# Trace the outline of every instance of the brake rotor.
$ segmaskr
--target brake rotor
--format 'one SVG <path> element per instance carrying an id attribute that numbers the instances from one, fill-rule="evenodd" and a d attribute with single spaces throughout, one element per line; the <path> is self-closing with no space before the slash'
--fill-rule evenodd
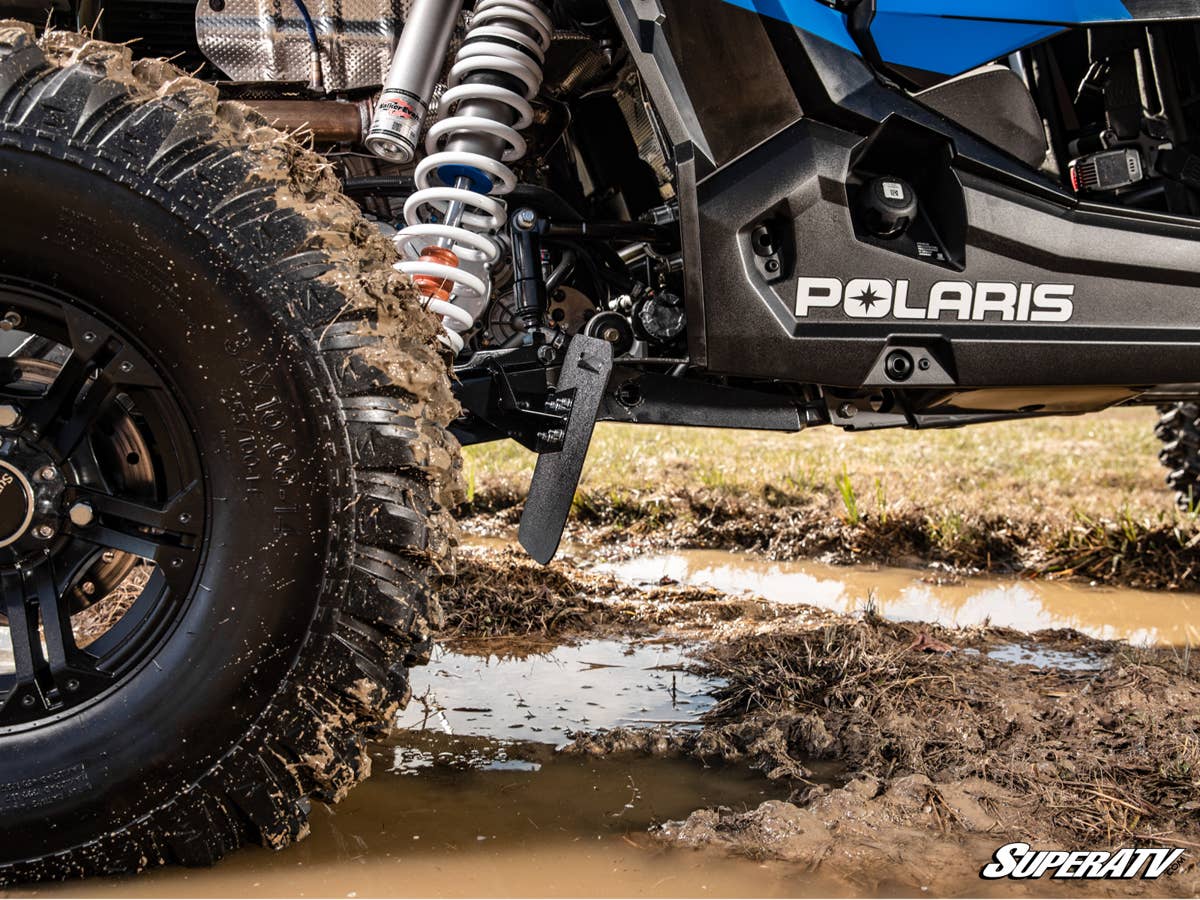
<path id="1" fill-rule="evenodd" d="M 596 313 L 596 306 L 587 295 L 570 286 L 559 286 L 548 296 L 547 316 L 551 323 L 570 336 L 582 330 L 587 321 Z M 513 297 L 510 293 L 494 302 L 489 309 L 486 332 L 491 341 L 490 346 L 505 346 L 510 339 L 524 331 L 524 326 L 519 322 L 512 307 Z"/>

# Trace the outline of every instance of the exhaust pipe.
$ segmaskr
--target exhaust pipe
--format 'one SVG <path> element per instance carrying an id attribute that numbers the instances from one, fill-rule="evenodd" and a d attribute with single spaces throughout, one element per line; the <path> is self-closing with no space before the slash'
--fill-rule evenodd
<path id="1" fill-rule="evenodd" d="M 310 129 L 317 143 L 360 143 L 370 126 L 371 101 L 349 102 L 326 100 L 247 100 L 242 102 L 269 120 L 274 127 L 287 131 Z"/>

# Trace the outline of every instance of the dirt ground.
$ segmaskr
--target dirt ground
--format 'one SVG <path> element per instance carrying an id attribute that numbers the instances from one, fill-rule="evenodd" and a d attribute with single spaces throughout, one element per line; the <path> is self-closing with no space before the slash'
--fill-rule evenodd
<path id="1" fill-rule="evenodd" d="M 457 647 L 492 654 L 605 635 L 640 635 L 701 645 L 697 666 L 720 685 L 699 731 L 665 727 L 618 728 L 577 735 L 565 752 L 604 758 L 631 754 L 685 757 L 758 769 L 788 789 L 788 800 L 769 800 L 754 810 L 704 809 L 655 831 L 661 842 L 819 869 L 825 884 L 846 895 L 925 892 L 944 895 L 980 892 L 979 870 L 999 845 L 1018 840 L 1046 849 L 1113 849 L 1125 846 L 1167 846 L 1188 848 L 1175 872 L 1156 882 L 1092 882 L 1087 893 L 1192 896 L 1200 890 L 1195 851 L 1200 851 L 1200 680 L 1186 648 L 1139 648 L 1063 630 L 1024 634 L 993 627 L 952 628 L 882 620 L 869 609 L 856 616 L 674 584 L 639 586 L 562 561 L 544 571 L 512 552 L 487 546 L 466 552 L 457 578 L 444 595 L 447 640 Z M 1001 894 L 1078 893 L 1078 885 L 1044 882 L 1004 885 Z M 1025 647 L 1032 662 L 1013 662 L 993 650 L 1015 644 Z"/>
<path id="2" fill-rule="evenodd" d="M 662 842 L 818 868 L 843 893 L 1080 893 L 1077 882 L 989 885 L 977 875 L 997 847 L 1017 839 L 1045 849 L 1092 850 L 1161 845 L 1187 849 L 1175 871 L 1157 882 L 1090 882 L 1086 893 L 1191 896 L 1200 889 L 1200 684 L 1186 637 L 1155 648 L 1097 639 L 1069 629 L 1025 633 L 981 623 L 959 628 L 884 618 L 869 600 L 857 613 L 798 602 L 779 603 L 690 584 L 638 584 L 595 562 L 683 547 L 744 551 L 769 559 L 910 565 L 951 580 L 967 573 L 1178 590 L 1198 587 L 1200 532 L 1194 511 L 1176 509 L 1159 465 L 1151 410 L 1116 410 L 1099 416 L 994 425 L 954 432 L 848 435 L 824 429 L 797 436 L 606 426 L 599 429 L 575 505 L 568 558 L 543 571 L 485 537 L 511 533 L 533 461 L 512 445 L 470 449 L 465 527 L 475 542 L 445 598 L 448 640 L 493 651 L 513 640 L 569 641 L 600 634 L 640 634 L 698 642 L 700 669 L 721 684 L 700 731 L 623 727 L 579 735 L 567 751 L 600 757 L 626 753 L 676 756 L 755 767 L 788 788 L 788 797 L 749 810 L 703 809 L 656 832 Z M 1180 596 L 1178 618 L 1195 622 L 1190 600 Z M 1000 649 L 1021 646 L 1016 659 Z"/>

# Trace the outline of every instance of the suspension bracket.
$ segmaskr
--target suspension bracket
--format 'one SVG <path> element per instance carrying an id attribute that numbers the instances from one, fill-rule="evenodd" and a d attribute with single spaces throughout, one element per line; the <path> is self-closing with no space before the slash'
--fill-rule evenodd
<path id="1" fill-rule="evenodd" d="M 603 340 L 579 334 L 572 338 L 563 361 L 554 401 L 556 412 L 566 417 L 561 436 L 561 450 L 540 453 L 520 523 L 519 540 L 530 556 L 545 566 L 555 557 L 570 512 L 599 411 L 606 392 L 613 367 L 612 345 Z"/>

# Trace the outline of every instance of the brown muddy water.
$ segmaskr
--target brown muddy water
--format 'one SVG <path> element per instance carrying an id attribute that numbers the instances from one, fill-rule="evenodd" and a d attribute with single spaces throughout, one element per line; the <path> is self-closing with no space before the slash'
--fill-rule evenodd
<path id="1" fill-rule="evenodd" d="M 415 674 L 413 699 L 392 739 L 373 748 L 373 776 L 335 808 L 319 804 L 312 813 L 310 838 L 280 854 L 253 848 L 236 853 L 212 870 L 163 869 L 138 876 L 29 888 L 23 896 L 342 896 L 832 896 L 846 893 L 845 881 L 795 864 L 763 861 L 671 846 L 652 837 L 651 828 L 708 806 L 746 810 L 784 794 L 781 786 L 743 768 L 708 768 L 683 759 L 584 756 L 556 752 L 575 733 L 622 726 L 696 727 L 719 683 L 692 670 L 687 647 L 659 641 L 587 640 L 574 645 L 486 642 L 437 651 L 430 665 Z M 757 594 L 779 604 L 805 604 L 851 613 L 871 603 L 879 614 L 894 619 L 967 625 L 985 622 L 1025 631 L 1069 627 L 1099 638 L 1186 646 L 1200 639 L 1200 596 L 1095 588 L 1075 583 L 953 577 L 941 572 L 764 561 L 740 554 L 684 551 L 592 566 L 633 583 L 675 582 Z M 1087 671 L 1104 663 L 1090 655 L 1013 642 L 984 651 L 1002 662 Z M 959 886 L 963 894 L 1011 894 L 1015 890 L 972 880 Z M 5 630 L 0 628 L 0 669 L 5 665 Z M 937 895 L 961 892 L 940 883 Z M 818 780 L 838 782 L 828 770 Z"/>
<path id="2" fill-rule="evenodd" d="M 782 795 L 780 787 L 745 769 L 707 767 L 677 759 L 597 758 L 556 753 L 571 731 L 652 721 L 691 727 L 711 702 L 712 681 L 686 671 L 686 649 L 663 644 L 586 641 L 576 646 L 523 647 L 523 655 L 501 657 L 441 651 L 414 679 L 414 697 L 393 739 L 373 749 L 373 776 L 335 808 L 319 805 L 313 810 L 311 837 L 280 854 L 254 848 L 236 853 L 212 870 L 157 869 L 133 878 L 102 879 L 22 890 L 23 896 L 259 897 L 282 896 L 804 896 L 828 894 L 830 884 L 797 868 L 665 847 L 649 837 L 649 828 L 709 805 L 746 809 Z"/>
<path id="3" fill-rule="evenodd" d="M 990 625 L 1028 632 L 1066 627 L 1103 640 L 1119 640 L 1140 645 L 1200 646 L 1200 594 L 1098 587 L 1076 582 L 952 576 L 942 571 L 863 566 L 846 567 L 812 562 L 775 562 L 744 554 L 703 550 L 685 550 L 597 564 L 593 569 L 638 584 L 658 584 L 665 579 L 687 585 L 711 587 L 730 594 L 750 593 L 779 604 L 804 604 L 843 613 L 859 612 L 871 604 L 879 615 L 897 621 L 929 622 L 950 626 Z"/>

